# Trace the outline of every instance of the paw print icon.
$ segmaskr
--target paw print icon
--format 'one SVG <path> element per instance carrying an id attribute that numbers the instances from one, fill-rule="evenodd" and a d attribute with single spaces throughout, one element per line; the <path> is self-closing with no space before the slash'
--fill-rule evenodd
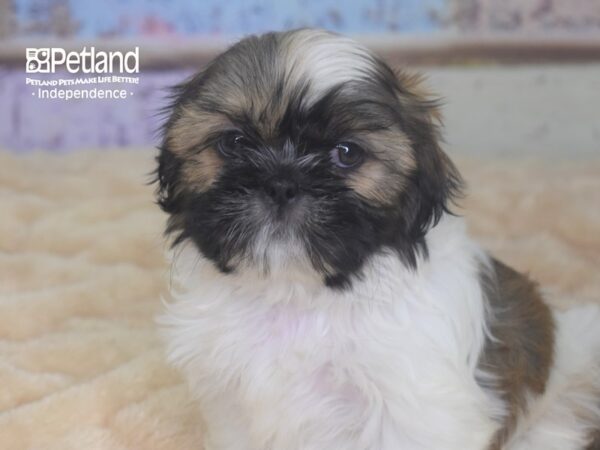
<path id="1" fill-rule="evenodd" d="M 50 73 L 50 57 L 51 53 L 49 48 L 26 48 L 26 73 Z"/>

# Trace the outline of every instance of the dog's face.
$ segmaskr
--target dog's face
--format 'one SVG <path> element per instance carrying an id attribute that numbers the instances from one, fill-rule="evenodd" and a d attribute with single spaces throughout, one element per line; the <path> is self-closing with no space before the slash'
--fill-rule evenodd
<path id="1" fill-rule="evenodd" d="M 276 265 L 309 267 L 321 275 L 327 286 L 347 287 L 371 254 L 384 250 L 395 251 L 409 265 L 414 265 L 419 252 L 427 253 L 423 237 L 429 226 L 437 220 L 460 182 L 457 173 L 438 145 L 437 129 L 434 123 L 435 105 L 418 93 L 417 78 L 398 75 L 367 50 L 351 40 L 325 32 L 309 29 L 246 38 L 215 59 L 204 71 L 176 89 L 158 161 L 159 203 L 170 216 L 168 232 L 177 233 L 176 243 L 188 239 L 224 273 L 254 267 L 267 272 Z"/>

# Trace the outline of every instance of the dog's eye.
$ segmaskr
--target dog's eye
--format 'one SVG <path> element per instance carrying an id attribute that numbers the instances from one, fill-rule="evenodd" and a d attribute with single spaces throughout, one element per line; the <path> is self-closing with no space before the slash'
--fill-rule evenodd
<path id="1" fill-rule="evenodd" d="M 343 168 L 349 168 L 358 166 L 364 160 L 364 150 L 355 144 L 351 143 L 339 143 L 330 152 L 332 162 L 337 166 Z"/>
<path id="2" fill-rule="evenodd" d="M 225 156 L 231 156 L 237 152 L 242 150 L 251 146 L 251 142 L 242 134 L 230 133 L 232 134 L 227 134 L 220 139 L 218 143 L 218 148 L 221 154 Z"/>

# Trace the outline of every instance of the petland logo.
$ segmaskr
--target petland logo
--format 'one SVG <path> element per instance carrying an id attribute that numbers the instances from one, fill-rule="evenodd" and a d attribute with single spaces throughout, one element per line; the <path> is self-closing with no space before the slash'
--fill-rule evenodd
<path id="1" fill-rule="evenodd" d="M 72 74 L 99 74 L 126 73 L 130 74 L 139 73 L 139 47 L 125 53 L 120 51 L 96 51 L 95 47 L 83 47 L 82 51 L 66 51 L 62 48 L 26 48 L 26 73 L 56 73 L 56 69 L 63 69 Z"/>
<path id="2" fill-rule="evenodd" d="M 30 95 L 41 100 L 61 100 L 68 101 L 91 100 L 124 100 L 134 95 L 135 91 L 135 85 L 139 85 L 139 47 L 127 52 L 115 51 L 98 51 L 93 47 L 83 47 L 82 51 L 66 51 L 62 48 L 26 48 L 26 85 L 34 88 Z"/>

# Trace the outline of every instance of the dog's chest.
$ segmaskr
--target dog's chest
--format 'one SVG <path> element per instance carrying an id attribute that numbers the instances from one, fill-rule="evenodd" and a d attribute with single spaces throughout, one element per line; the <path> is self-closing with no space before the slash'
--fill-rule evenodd
<path id="1" fill-rule="evenodd" d="M 314 295 L 301 285 L 296 289 L 273 277 L 269 283 L 216 276 L 212 271 L 203 272 L 170 306 L 166 319 L 170 360 L 183 369 L 196 395 L 207 405 L 211 402 L 226 403 L 233 408 L 229 416 L 238 417 L 251 436 L 250 440 L 261 443 L 250 448 L 303 449 L 341 448 L 352 449 L 397 449 L 416 450 L 436 448 L 468 450 L 485 448 L 499 424 L 493 418 L 501 403 L 486 394 L 475 381 L 474 370 L 483 338 L 484 309 L 477 279 L 470 270 L 474 266 L 469 258 L 459 258 L 460 252 L 447 252 L 456 257 L 425 267 L 418 273 L 407 271 L 392 257 L 381 257 L 362 281 L 345 294 L 333 294 L 325 288 L 316 290 Z"/>
<path id="2" fill-rule="evenodd" d="M 231 300 L 197 318 L 194 344 L 205 380 L 204 389 L 224 393 L 234 404 L 237 412 L 246 418 L 250 428 L 276 430 L 289 437 L 308 429 L 321 427 L 320 433 L 338 440 L 337 433 L 347 434 L 349 441 L 379 442 L 384 439 L 416 449 L 436 444 L 436 439 L 448 441 L 448 437 L 431 435 L 430 427 L 433 422 L 449 430 L 460 429 L 462 421 L 472 421 L 483 429 L 481 436 L 491 432 L 489 418 L 482 416 L 483 405 L 477 403 L 476 386 L 465 386 L 465 375 L 444 352 L 453 353 L 451 324 L 436 312 L 369 307 L 343 308 L 334 310 L 301 308 L 292 304 L 256 305 L 245 299 Z M 279 448 L 286 448 L 282 442 Z"/>

